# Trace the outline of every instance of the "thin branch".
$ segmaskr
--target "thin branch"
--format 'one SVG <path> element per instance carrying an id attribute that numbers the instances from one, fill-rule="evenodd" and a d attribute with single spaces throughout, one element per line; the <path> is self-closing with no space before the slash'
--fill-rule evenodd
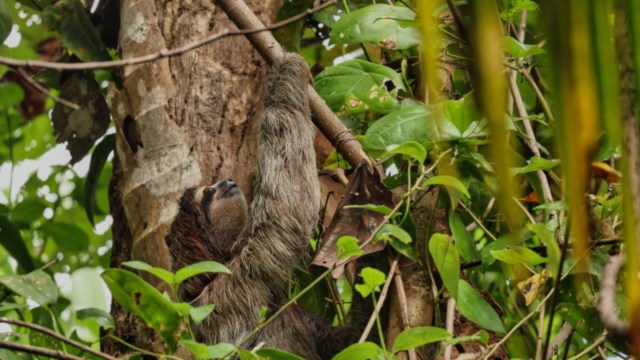
<path id="1" fill-rule="evenodd" d="M 445 330 L 452 334 L 454 333 L 454 325 L 455 315 L 456 303 L 455 298 L 451 297 L 448 299 L 447 306 L 445 324 L 446 327 Z M 449 345 L 444 348 L 443 360 L 450 360 L 452 351 L 452 345 Z"/>
<path id="2" fill-rule="evenodd" d="M 105 353 L 96 350 L 86 345 L 76 341 L 63 336 L 45 327 L 35 324 L 26 322 L 19 320 L 10 319 L 6 318 L 0 318 L 0 323 L 5 323 L 27 328 L 47 335 L 73 346 L 86 352 L 104 359 L 109 360 L 117 360 L 117 358 Z"/>
<path id="3" fill-rule="evenodd" d="M 628 338 L 629 332 L 629 324 L 621 320 L 618 316 L 616 312 L 615 292 L 617 283 L 617 279 L 620 269 L 625 262 L 625 257 L 621 255 L 617 255 L 610 258 L 609 262 L 605 265 L 601 279 L 600 296 L 597 306 L 597 311 L 601 322 L 606 329 L 615 336 Z"/>
<path id="4" fill-rule="evenodd" d="M 409 329 L 410 325 L 409 320 L 407 298 L 405 291 L 402 276 L 399 270 L 394 276 L 394 283 L 396 287 L 396 292 L 398 297 L 398 301 L 400 305 L 400 311 L 402 323 L 402 329 L 405 330 Z M 408 349 L 408 356 L 409 360 L 416 360 L 417 358 L 416 349 Z"/>
<path id="5" fill-rule="evenodd" d="M 53 350 L 49 349 L 21 343 L 13 342 L 9 342 L 0 340 L 0 348 L 8 349 L 31 354 L 46 356 L 50 358 L 65 360 L 84 360 L 82 358 L 67 354 L 59 350 Z"/>
<path id="6" fill-rule="evenodd" d="M 551 359 L 553 355 L 557 353 L 561 345 L 566 342 L 570 337 L 574 330 L 573 326 L 569 322 L 565 322 L 560 330 L 554 339 L 551 343 L 546 351 L 545 359 Z M 541 339 L 541 336 L 538 338 Z"/>
<path id="7" fill-rule="evenodd" d="M 393 261 L 379 298 L 375 308 L 358 342 L 363 343 L 368 337 L 370 332 L 378 317 L 386 298 L 390 287 L 391 281 L 394 278 L 395 270 L 398 264 L 399 254 Z M 372 296 L 375 294 L 371 294 Z"/>
<path id="8" fill-rule="evenodd" d="M 46 96 L 51 98 L 56 102 L 68 107 L 74 110 L 79 110 L 80 106 L 72 102 L 59 97 L 53 94 L 30 76 L 24 72 L 23 68 L 17 67 L 12 70 L 26 81 L 35 89 Z"/>
<path id="9" fill-rule="evenodd" d="M 28 68 L 37 67 L 45 69 L 75 71 L 104 69 L 141 64 L 154 61 L 168 57 L 178 56 L 190 51 L 226 37 L 242 35 L 249 35 L 273 30 L 288 25 L 335 4 L 338 0 L 330 0 L 314 8 L 309 9 L 299 14 L 285 20 L 272 24 L 271 26 L 265 27 L 223 31 L 170 50 L 165 49 L 155 53 L 132 58 L 107 61 L 76 63 L 62 63 L 34 60 L 18 60 L 6 57 L 0 57 L 0 64 L 3 64 L 14 67 L 24 67 Z"/>
<path id="10" fill-rule="evenodd" d="M 589 346 L 579 353 L 568 359 L 571 360 L 576 360 L 580 359 L 584 356 L 586 355 L 594 349 L 603 344 L 606 339 L 606 335 L 604 335 L 600 337 Z"/>
<path id="11" fill-rule="evenodd" d="M 534 91 L 543 109 L 544 113 L 550 124 L 556 121 L 551 110 L 550 106 L 547 101 L 540 88 L 529 72 L 528 70 L 518 68 L 519 72 L 522 74 Z"/>

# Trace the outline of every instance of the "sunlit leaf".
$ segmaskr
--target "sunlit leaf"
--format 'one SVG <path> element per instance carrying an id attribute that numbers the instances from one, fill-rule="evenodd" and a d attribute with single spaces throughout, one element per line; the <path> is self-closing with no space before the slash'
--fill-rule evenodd
<path id="1" fill-rule="evenodd" d="M 198 307 L 191 307 L 189 310 L 189 314 L 195 326 L 197 326 L 207 317 L 211 314 L 215 307 L 215 304 L 208 304 L 210 305 L 206 305 Z"/>
<path id="2" fill-rule="evenodd" d="M 460 273 L 460 262 L 458 253 L 454 245 L 450 240 L 448 236 L 443 234 L 434 234 L 429 241 L 428 248 L 444 284 L 447 289 L 451 294 L 453 298 L 458 299 L 458 285 Z"/>
<path id="3" fill-rule="evenodd" d="M 203 262 L 192 264 L 177 271 L 175 277 L 178 284 L 191 277 L 196 275 L 208 272 L 217 273 L 229 274 L 231 273 L 229 269 L 223 265 L 217 262 L 213 261 L 207 261 Z"/>
<path id="4" fill-rule="evenodd" d="M 154 267 L 148 264 L 141 261 L 133 260 L 135 261 L 131 261 L 123 262 L 122 265 L 126 266 L 133 269 L 145 271 L 150 273 L 161 279 L 171 286 L 176 285 L 175 275 L 171 272 L 165 269 L 157 267 Z"/>
<path id="5" fill-rule="evenodd" d="M 525 247 L 511 247 L 513 248 L 491 251 L 491 255 L 495 258 L 503 262 L 510 264 L 518 264 L 537 265 L 543 263 L 547 261 L 547 259 L 539 255 L 533 251 Z"/>
<path id="6" fill-rule="evenodd" d="M 358 245 L 359 242 L 358 239 L 352 236 L 342 236 L 337 240 L 336 247 L 336 252 L 339 258 L 346 258 L 359 255 L 363 253 L 363 251 Z"/>
<path id="7" fill-rule="evenodd" d="M 394 352 L 412 349 L 431 343 L 441 341 L 452 337 L 452 334 L 441 328 L 426 326 L 418 327 L 411 328 L 402 332 L 397 336 L 392 349 Z"/>
<path id="8" fill-rule="evenodd" d="M 370 342 L 365 342 L 363 343 L 357 343 L 349 346 L 343 350 L 338 353 L 332 360 L 363 360 L 372 359 L 384 354 L 384 352 L 379 346 L 374 343 Z"/>
<path id="9" fill-rule="evenodd" d="M 384 273 L 374 268 L 366 267 L 360 271 L 360 276 L 363 280 L 363 284 L 356 284 L 355 287 L 358 292 L 363 296 L 361 297 L 367 297 L 371 293 L 380 291 L 380 287 L 385 281 L 386 277 Z"/>
<path id="10" fill-rule="evenodd" d="M 55 303 L 58 298 L 58 288 L 52 279 L 50 275 L 41 270 L 36 270 L 26 275 L 10 275 L 0 276 L 0 283 L 1 283 L 15 293 L 19 295 L 32 300 L 41 305 L 45 305 Z"/>
<path id="11" fill-rule="evenodd" d="M 461 192 L 465 197 L 470 198 L 471 196 L 465 186 L 461 181 L 454 177 L 446 175 L 438 175 L 430 178 L 425 181 L 425 185 L 444 185 L 455 189 Z"/>
<path id="12" fill-rule="evenodd" d="M 383 155 L 383 157 L 392 154 L 400 154 L 405 155 L 416 160 L 421 164 L 426 160 L 427 152 L 424 147 L 419 143 L 415 141 L 408 141 L 398 146 L 394 146 Z"/>
<path id="13" fill-rule="evenodd" d="M 269 348 L 261 349 L 255 351 L 257 355 L 264 359 L 275 360 L 303 360 L 304 358 L 288 352 L 282 350 Z"/>

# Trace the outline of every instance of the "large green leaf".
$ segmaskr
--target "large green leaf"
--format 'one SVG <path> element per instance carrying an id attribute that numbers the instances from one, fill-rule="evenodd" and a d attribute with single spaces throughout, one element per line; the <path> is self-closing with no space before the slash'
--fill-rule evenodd
<path id="1" fill-rule="evenodd" d="M 496 312 L 482 296 L 470 285 L 465 280 L 459 280 L 459 294 L 457 301 L 458 309 L 463 316 L 476 324 L 488 330 L 501 333 L 505 331 L 502 321 Z"/>
<path id="2" fill-rule="evenodd" d="M 363 343 L 357 343 L 350 346 L 339 352 L 332 360 L 365 360 L 375 358 L 379 356 L 384 354 L 384 352 L 379 346 L 374 343 L 370 342 L 365 342 Z"/>
<path id="3" fill-rule="evenodd" d="M 332 110 L 343 116 L 369 111 L 385 114 L 401 108 L 396 96 L 399 89 L 405 89 L 402 77 L 393 70 L 388 67 L 357 59 L 338 64 L 328 68 L 315 77 L 314 86 L 318 93 Z"/>
<path id="4" fill-rule="evenodd" d="M 175 309 L 171 302 L 161 295 L 159 291 L 131 272 L 120 269 L 108 269 L 101 275 L 109 288 L 114 299 L 125 308 L 131 312 L 139 316 L 152 328 L 158 332 L 171 351 L 175 351 L 177 344 L 177 340 L 176 335 L 180 327 L 180 315 Z"/>
<path id="5" fill-rule="evenodd" d="M 477 249 L 471 235 L 467 232 L 463 222 L 455 212 L 451 212 L 449 216 L 449 225 L 455 239 L 455 245 L 460 255 L 463 259 L 468 261 L 475 260 L 480 258 L 480 253 Z"/>
<path id="6" fill-rule="evenodd" d="M 36 270 L 26 275 L 12 275 L 0 276 L 0 283 L 1 283 L 15 293 L 19 295 L 32 300 L 41 305 L 52 304 L 56 302 L 58 298 L 58 288 L 52 279 L 50 275 L 41 270 Z"/>
<path id="7" fill-rule="evenodd" d="M 420 44 L 420 37 L 419 32 L 415 27 L 410 27 L 415 19 L 416 13 L 408 8 L 382 4 L 373 5 L 348 13 L 342 13 L 340 19 L 334 24 L 331 38 L 331 42 L 335 44 L 350 44 L 366 42 L 370 42 L 375 43 L 381 47 L 388 49 L 405 49 Z"/>
<path id="8" fill-rule="evenodd" d="M 23 100 L 24 96 L 24 92 L 20 86 L 14 83 L 10 82 L 0 83 L 0 107 L 4 109 L 5 108 L 9 108 L 17 105 Z M 0 1 L 0 5 L 4 2 Z"/>
<path id="9" fill-rule="evenodd" d="M 217 262 L 213 261 L 205 261 L 189 265 L 181 269 L 176 272 L 176 281 L 178 285 L 190 277 L 207 272 L 229 274 L 231 273 L 229 269 L 223 265 Z"/>
<path id="10" fill-rule="evenodd" d="M 26 246 L 16 226 L 5 216 L 0 216 L 0 245 L 4 246 L 8 252 L 18 263 L 23 269 L 29 272 L 35 269 L 32 259 Z"/>
<path id="11" fill-rule="evenodd" d="M 76 252 L 86 250 L 89 244 L 89 236 L 81 228 L 76 225 L 67 223 L 57 222 L 48 222 L 39 229 L 52 238 L 57 244 L 59 249 L 70 252 Z"/>
<path id="12" fill-rule="evenodd" d="M 411 328 L 402 332 L 397 336 L 392 349 L 394 352 L 412 349 L 431 343 L 444 340 L 452 337 L 452 334 L 441 328 L 426 326 L 418 327 Z"/>
<path id="13" fill-rule="evenodd" d="M 428 106 L 410 106 L 393 112 L 377 120 L 367 131 L 364 142 L 365 148 L 372 150 L 389 150 L 409 141 L 415 141 L 430 149 L 433 142 L 458 140 L 486 135 L 485 122 L 480 119 L 471 100 L 466 98 L 459 100 L 450 100 L 441 102 Z"/>
<path id="14" fill-rule="evenodd" d="M 458 286 L 460 271 L 460 262 L 458 253 L 454 245 L 450 240 L 448 236 L 443 234 L 434 234 L 429 241 L 428 248 L 445 286 L 454 298 L 458 298 Z"/>
<path id="15" fill-rule="evenodd" d="M 506 249 L 491 251 L 491 255 L 495 258 L 503 262 L 510 264 L 518 264 L 537 265 L 546 262 L 547 260 L 533 251 L 527 248 L 523 247 L 513 247 Z"/>

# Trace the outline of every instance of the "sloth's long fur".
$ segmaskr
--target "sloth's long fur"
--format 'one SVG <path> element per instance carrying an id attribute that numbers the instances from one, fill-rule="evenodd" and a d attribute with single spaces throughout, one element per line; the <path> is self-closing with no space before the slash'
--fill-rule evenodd
<path id="1" fill-rule="evenodd" d="M 311 76 L 304 60 L 296 54 L 288 54 L 274 66 L 265 91 L 264 106 L 257 152 L 258 156 L 254 198 L 248 210 L 241 192 L 233 189 L 233 183 L 227 180 L 210 187 L 187 190 L 181 200 L 180 208 L 167 239 L 175 270 L 197 261 L 214 260 L 225 262 L 232 275 L 203 274 L 188 281 L 180 288 L 180 297 L 196 306 L 215 304 L 215 310 L 196 330 L 197 339 L 210 344 L 224 342 L 238 344 L 255 329 L 260 319 L 260 308 L 266 306 L 270 315 L 286 302 L 290 276 L 308 253 L 308 240 L 318 217 L 320 196 L 313 143 L 314 133 L 306 92 Z M 264 341 L 266 347 L 275 347 L 300 355 L 307 359 L 329 358 L 353 340 L 353 331 L 348 328 L 335 328 L 322 319 L 297 306 L 292 306 L 245 345 L 248 349 Z"/>

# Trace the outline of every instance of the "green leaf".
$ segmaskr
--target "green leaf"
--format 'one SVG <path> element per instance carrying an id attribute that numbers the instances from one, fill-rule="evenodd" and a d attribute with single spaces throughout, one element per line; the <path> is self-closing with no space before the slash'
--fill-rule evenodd
<path id="1" fill-rule="evenodd" d="M 415 141 L 408 141 L 398 146 L 391 145 L 392 149 L 387 151 L 382 157 L 385 157 L 390 154 L 399 154 L 406 155 L 416 160 L 420 164 L 424 163 L 426 159 L 427 153 L 426 149 L 419 143 Z"/>
<path id="2" fill-rule="evenodd" d="M 364 360 L 376 358 L 379 356 L 384 355 L 384 351 L 380 347 L 374 343 L 370 342 L 365 342 L 363 343 L 357 343 L 349 346 L 334 356 L 332 360 Z"/>
<path id="3" fill-rule="evenodd" d="M 415 261 L 419 260 L 418 259 L 417 255 L 412 245 L 404 243 L 396 238 L 392 238 L 389 242 L 390 245 L 398 252 L 404 256 Z"/>
<path id="4" fill-rule="evenodd" d="M 47 206 L 41 199 L 37 198 L 28 198 L 15 206 L 11 213 L 11 219 L 15 224 L 22 225 L 29 225 L 35 221 L 43 216 L 43 213 Z"/>
<path id="5" fill-rule="evenodd" d="M 237 351 L 237 349 L 234 345 L 227 343 L 219 343 L 214 345 L 208 346 L 208 350 L 209 356 L 212 359 L 226 358 L 228 356 Z"/>
<path id="6" fill-rule="evenodd" d="M 449 216 L 449 225 L 455 240 L 455 246 L 461 257 L 465 260 L 469 261 L 477 259 L 480 259 L 480 253 L 477 249 L 471 235 L 467 232 L 463 222 L 457 214 L 452 211 Z"/>
<path id="7" fill-rule="evenodd" d="M 101 327 L 106 328 L 114 328 L 114 321 L 110 314 L 100 309 L 94 308 L 87 308 L 76 311 L 76 315 L 77 319 L 82 320 L 88 319 L 92 319 L 96 321 Z"/>
<path id="8" fill-rule="evenodd" d="M 236 352 L 237 348 L 233 345 L 228 343 L 219 343 L 211 346 L 191 340 L 183 340 L 182 342 L 185 347 L 194 354 L 197 360 L 214 359 L 221 359 L 226 358 Z"/>
<path id="9" fill-rule="evenodd" d="M 356 290 L 364 297 L 367 297 L 371 293 L 380 291 L 380 285 L 384 284 L 386 277 L 384 273 L 374 268 L 366 267 L 361 270 L 360 275 L 363 279 L 364 283 L 355 285 Z"/>
<path id="10" fill-rule="evenodd" d="M 560 315 L 573 326 L 576 331 L 588 341 L 592 342 L 601 336 L 603 328 L 599 321 L 589 321 L 588 319 L 594 320 L 598 318 L 598 314 L 595 308 L 589 307 L 584 308 L 575 303 L 567 302 L 562 302 L 557 304 L 557 310 Z"/>
<path id="11" fill-rule="evenodd" d="M 367 111 L 372 111 L 383 114 L 389 113 L 400 108 L 396 95 L 399 89 L 405 89 L 402 77 L 393 70 L 385 66 L 357 59 L 344 62 L 326 69 L 315 77 L 314 86 L 318 93 L 332 110 L 343 116 L 353 115 Z"/>
<path id="12" fill-rule="evenodd" d="M 33 261 L 17 227 L 5 216 L 0 216 L 0 243 L 25 271 L 29 272 L 34 270 L 35 268 Z"/>
<path id="13" fill-rule="evenodd" d="M 181 283 L 187 279 L 193 276 L 208 272 L 216 273 L 220 273 L 231 274 L 230 270 L 226 267 L 218 262 L 212 261 L 204 261 L 187 266 L 177 271 L 175 277 L 177 284 Z"/>
<path id="14" fill-rule="evenodd" d="M 372 150 L 380 150 L 384 151 L 408 141 L 414 141 L 422 145 L 427 149 L 432 147 L 433 142 L 458 140 L 487 135 L 485 121 L 481 121 L 471 97 L 458 100 L 451 100 L 439 102 L 428 106 L 409 106 L 393 112 L 377 120 L 367 131 L 363 144 L 365 148 Z"/>
<path id="15" fill-rule="evenodd" d="M 390 215 L 392 211 L 388 206 L 382 205 L 364 204 L 366 205 L 348 205 L 343 208 L 348 209 L 352 208 L 357 209 L 364 209 L 372 211 L 386 215 Z"/>
<path id="16" fill-rule="evenodd" d="M 163 268 L 155 267 L 141 261 L 131 261 L 123 262 L 122 264 L 128 267 L 133 269 L 145 271 L 150 273 L 154 275 L 164 281 L 168 284 L 173 288 L 179 284 L 176 281 L 176 276 L 171 272 Z"/>
<path id="17" fill-rule="evenodd" d="M 189 310 L 189 314 L 195 326 L 197 326 L 207 317 L 211 314 L 215 307 L 215 304 L 208 304 L 210 305 L 206 305 L 198 307 L 191 307 Z"/>
<path id="18" fill-rule="evenodd" d="M 115 134 L 108 134 L 96 145 L 92 154 L 88 172 L 86 177 L 84 191 L 84 203 L 87 216 L 91 224 L 95 226 L 94 219 L 94 214 L 96 199 L 96 190 L 98 186 L 101 173 L 105 165 L 109 155 L 114 148 L 115 138 Z"/>
<path id="19" fill-rule="evenodd" d="M 458 308 L 461 314 L 466 318 L 478 325 L 490 331 L 505 333 L 504 327 L 500 318 L 496 312 L 476 290 L 464 280 L 460 280 L 458 290 L 459 292 L 457 300 Z"/>
<path id="20" fill-rule="evenodd" d="M 358 239 L 352 236 L 342 236 L 337 240 L 336 249 L 337 256 L 341 259 L 361 255 L 363 251 L 358 244 L 359 243 Z"/>
<path id="21" fill-rule="evenodd" d="M 392 224 L 385 224 L 376 235 L 376 240 L 390 240 L 392 237 L 397 239 L 401 242 L 405 244 L 411 244 L 412 240 L 411 236 L 404 230 L 396 225 Z"/>
<path id="22" fill-rule="evenodd" d="M 527 165 L 523 167 L 515 168 L 514 170 L 516 174 L 521 174 L 530 172 L 534 172 L 539 170 L 546 171 L 550 170 L 561 163 L 559 160 L 549 160 L 535 156 L 533 156 L 529 161 Z"/>
<path id="23" fill-rule="evenodd" d="M 195 359 L 200 360 L 210 359 L 213 358 L 209 356 L 208 345 L 191 340 L 182 340 L 182 344 L 194 355 Z"/>
<path id="24" fill-rule="evenodd" d="M 414 23 L 416 13 L 407 8 L 382 4 L 376 5 L 371 5 L 349 13 L 341 13 L 340 19 L 334 24 L 331 36 L 331 42 L 335 44 L 356 44 L 364 42 L 371 42 L 386 49 L 405 49 L 420 44 L 420 35 L 416 28 L 407 26 Z"/>
<path id="25" fill-rule="evenodd" d="M 461 192 L 466 198 L 472 198 L 465 186 L 461 181 L 454 177 L 446 175 L 437 175 L 439 176 L 434 176 L 425 181 L 425 185 L 444 185 L 455 189 Z"/>
<path id="26" fill-rule="evenodd" d="M 478 342 L 487 345 L 489 338 L 489 334 L 485 330 L 481 330 L 469 336 L 463 336 L 450 339 L 445 342 L 445 346 L 449 346 L 467 342 Z"/>
<path id="27" fill-rule="evenodd" d="M 504 36 L 503 38 L 505 50 L 515 58 L 518 59 L 536 55 L 543 54 L 546 52 L 538 45 L 531 45 L 523 44 L 519 42 L 515 39 L 509 36 Z"/>
<path id="28" fill-rule="evenodd" d="M 4 82 L 0 84 L 0 108 L 7 109 L 15 106 L 21 103 L 24 98 L 24 92 L 20 86 L 12 82 Z"/>
<path id="29" fill-rule="evenodd" d="M 286 352 L 282 350 L 269 348 L 261 349 L 255 351 L 257 355 L 264 359 L 275 360 L 304 360 L 304 358 L 291 353 Z"/>
<path id="30" fill-rule="evenodd" d="M 513 247 L 507 249 L 491 251 L 491 255 L 498 260 L 510 264 L 518 264 L 537 265 L 543 263 L 547 261 L 547 259 L 539 255 L 533 251 L 525 247 Z"/>
<path id="31" fill-rule="evenodd" d="M 460 263 L 459 256 L 455 247 L 452 243 L 447 235 L 441 234 L 433 234 L 428 245 L 429 251 L 440 274 L 444 285 L 451 294 L 453 298 L 458 299 L 458 286 L 460 271 Z"/>
<path id="32" fill-rule="evenodd" d="M 176 350 L 177 344 L 176 334 L 180 328 L 180 316 L 169 300 L 165 299 L 159 291 L 134 274 L 128 271 L 120 269 L 108 269 L 102 273 L 102 277 L 111 291 L 112 297 L 126 309 L 142 318 L 148 326 L 156 330 L 172 352 Z"/>
<path id="33" fill-rule="evenodd" d="M 5 0 L 1 0 L 0 3 L 0 46 L 4 42 L 11 32 L 13 23 L 12 21 L 11 10 L 9 6 Z"/>
<path id="34" fill-rule="evenodd" d="M 564 201 L 555 201 L 555 202 L 543 204 L 534 207 L 534 210 L 549 210 L 560 211 L 567 210 L 568 206 L 566 202 Z"/>
<path id="35" fill-rule="evenodd" d="M 544 224 L 536 223 L 538 224 L 530 224 L 528 227 L 539 239 L 546 247 L 547 251 L 548 268 L 550 276 L 554 277 L 560 274 L 560 270 L 559 266 L 561 257 L 561 251 L 559 246 L 553 235 L 552 231 L 546 228 Z"/>
<path id="36" fill-rule="evenodd" d="M 26 298 L 28 298 L 34 301 L 40 305 L 54 304 L 58 298 L 58 288 L 49 275 L 41 270 L 36 270 L 26 275 L 12 275 L 0 276 L 0 283 L 1 283 L 15 293 Z"/>
<path id="37" fill-rule="evenodd" d="M 452 334 L 440 328 L 427 326 L 423 326 L 421 327 L 416 327 L 405 330 L 398 335 L 393 345 L 392 351 L 394 352 L 407 350 L 423 346 L 427 344 L 444 340 L 452 337 Z"/>
<path id="38" fill-rule="evenodd" d="M 77 252 L 86 250 L 89 244 L 89 236 L 79 227 L 77 225 L 59 222 L 48 222 L 39 228 L 43 233 L 51 237 L 56 243 L 59 249 L 70 252 Z"/>

